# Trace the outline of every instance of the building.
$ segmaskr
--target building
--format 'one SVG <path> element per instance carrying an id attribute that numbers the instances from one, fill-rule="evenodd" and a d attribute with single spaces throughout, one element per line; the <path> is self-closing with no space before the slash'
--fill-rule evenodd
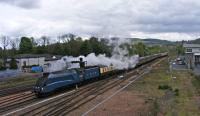
<path id="1" fill-rule="evenodd" d="M 185 62 L 188 68 L 191 69 L 195 69 L 200 67 L 200 44 L 183 44 L 183 46 L 185 49 Z"/>
<path id="2" fill-rule="evenodd" d="M 33 66 L 43 66 L 47 64 L 50 64 L 57 61 L 58 59 L 59 61 L 62 57 L 61 55 L 57 55 L 43 54 L 18 54 L 20 55 L 16 55 L 15 58 L 17 62 L 18 68 L 22 70 L 24 68 L 30 67 Z M 9 62 L 11 60 L 10 57 L 7 61 Z"/>

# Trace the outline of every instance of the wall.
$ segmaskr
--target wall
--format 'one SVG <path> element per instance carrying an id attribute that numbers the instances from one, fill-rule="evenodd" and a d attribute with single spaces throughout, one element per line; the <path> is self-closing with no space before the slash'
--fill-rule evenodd
<path id="1" fill-rule="evenodd" d="M 24 62 L 26 62 L 26 66 L 36 65 L 40 65 L 40 66 L 45 64 L 45 60 L 44 62 L 45 58 L 46 57 L 41 57 L 39 58 L 27 58 L 17 59 L 19 62 L 19 67 L 20 69 L 23 65 L 24 67 Z"/>
<path id="2" fill-rule="evenodd" d="M 200 48 L 192 48 L 192 52 L 195 53 L 200 53 Z"/>
<path id="3" fill-rule="evenodd" d="M 185 53 L 200 53 L 200 48 L 186 48 L 185 51 Z M 192 49 L 192 52 L 188 52 L 187 49 Z"/>
<path id="4" fill-rule="evenodd" d="M 193 54 L 185 54 L 185 62 L 188 68 L 191 69 L 192 68 L 192 64 Z"/>

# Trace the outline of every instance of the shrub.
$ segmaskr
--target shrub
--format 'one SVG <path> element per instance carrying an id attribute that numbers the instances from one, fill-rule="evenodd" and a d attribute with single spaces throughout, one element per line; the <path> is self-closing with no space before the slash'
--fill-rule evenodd
<path id="1" fill-rule="evenodd" d="M 17 69 L 18 67 L 17 66 L 17 62 L 13 57 L 10 62 L 10 69 Z"/>
<path id="2" fill-rule="evenodd" d="M 172 90 L 172 88 L 170 86 L 166 85 L 160 85 L 159 84 L 158 89 L 164 90 L 168 90 L 166 89 Z"/>
<path id="3" fill-rule="evenodd" d="M 175 89 L 174 92 L 175 92 L 175 96 L 179 96 L 179 89 Z"/>
<path id="4" fill-rule="evenodd" d="M 4 62 L 0 61 L 0 70 L 5 70 L 6 69 L 3 65 L 3 63 Z"/>

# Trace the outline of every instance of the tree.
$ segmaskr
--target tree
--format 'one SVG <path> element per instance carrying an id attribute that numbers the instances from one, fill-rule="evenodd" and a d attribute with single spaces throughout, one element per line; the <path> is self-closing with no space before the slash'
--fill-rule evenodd
<path id="1" fill-rule="evenodd" d="M 45 46 L 49 44 L 49 37 L 45 36 L 43 36 L 41 37 L 42 43 L 42 45 Z"/>
<path id="2" fill-rule="evenodd" d="M 16 38 L 14 39 L 15 43 L 15 46 L 17 50 L 19 50 L 20 38 Z"/>
<path id="3" fill-rule="evenodd" d="M 18 67 L 17 66 L 17 62 L 13 57 L 10 62 L 10 69 L 17 69 Z"/>
<path id="4" fill-rule="evenodd" d="M 3 51 L 1 47 L 0 48 L 0 59 L 3 58 Z"/>
<path id="5" fill-rule="evenodd" d="M 185 51 L 184 47 L 182 46 L 184 45 L 178 44 L 176 47 L 177 54 L 179 55 L 183 55 Z"/>
<path id="6" fill-rule="evenodd" d="M 76 40 L 77 41 L 82 42 L 83 41 L 81 37 L 77 37 Z"/>
<path id="7" fill-rule="evenodd" d="M 19 46 L 20 48 L 19 47 L 20 53 L 31 53 L 32 51 L 33 45 L 31 39 L 27 37 L 23 37 L 22 36 L 21 41 Z"/>
<path id="8" fill-rule="evenodd" d="M 7 36 L 2 36 L 1 38 L 1 42 L 3 46 L 3 61 L 4 63 L 3 62 L 4 66 L 5 68 L 6 66 L 7 57 L 6 48 L 9 44 L 9 37 Z"/>
<path id="9" fill-rule="evenodd" d="M 89 40 L 90 45 L 91 43 L 92 52 L 94 52 L 95 54 L 99 54 L 103 51 L 101 51 L 100 41 L 99 43 L 98 38 L 94 37 L 91 37 Z"/>
<path id="10" fill-rule="evenodd" d="M 30 38 L 33 48 L 34 47 L 38 46 L 37 45 L 37 43 L 33 37 Z"/>
<path id="11" fill-rule="evenodd" d="M 38 54 L 43 54 L 47 53 L 47 47 L 42 45 L 43 46 L 37 46 L 37 47 L 33 49 L 33 53 Z"/>
<path id="12" fill-rule="evenodd" d="M 12 49 L 11 47 L 11 52 L 10 56 L 13 57 L 15 56 L 13 55 L 15 55 L 17 51 L 16 48 L 16 44 L 15 40 L 10 40 L 10 42 Z"/>
<path id="13" fill-rule="evenodd" d="M 80 51 L 81 55 L 85 55 L 85 56 L 89 54 L 90 53 L 92 53 L 92 49 L 91 45 L 88 40 L 85 40 L 82 45 L 81 44 Z"/>
<path id="14" fill-rule="evenodd" d="M 143 56 L 147 55 L 148 51 L 147 53 L 147 48 L 145 44 L 141 42 L 140 42 L 136 44 L 134 44 L 134 51 L 136 55 L 137 53 L 140 57 Z"/>
<path id="15" fill-rule="evenodd" d="M 62 44 L 57 42 L 58 43 L 53 44 L 51 48 L 51 52 L 49 53 L 59 55 L 64 55 L 64 53 L 63 49 Z"/>
<path id="16" fill-rule="evenodd" d="M 67 36 L 70 40 L 75 39 L 76 35 L 70 33 L 68 34 L 67 35 Z"/>
<path id="17" fill-rule="evenodd" d="M 9 44 L 9 37 L 7 36 L 2 36 L 1 38 L 1 42 L 3 46 L 3 49 L 6 50 L 6 48 Z"/>
<path id="18" fill-rule="evenodd" d="M 0 61 L 0 70 L 5 70 L 5 68 L 2 61 Z"/>
<path id="19" fill-rule="evenodd" d="M 149 51 L 148 55 L 159 53 L 163 51 L 165 49 L 162 49 L 159 45 L 156 45 L 148 47 L 148 53 Z"/>

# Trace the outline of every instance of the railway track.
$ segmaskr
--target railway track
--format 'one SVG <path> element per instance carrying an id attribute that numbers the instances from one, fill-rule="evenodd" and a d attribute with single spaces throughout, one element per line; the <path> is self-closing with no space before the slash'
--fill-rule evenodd
<path id="1" fill-rule="evenodd" d="M 7 104 L 5 103 L 16 101 L 23 98 L 24 96 L 28 96 L 28 95 L 33 93 L 29 92 L 25 92 L 27 93 L 22 93 L 10 96 L 4 97 L 0 99 L 0 104 L 2 105 L 3 104 Z"/>
<path id="2" fill-rule="evenodd" d="M 0 107 L 0 114 L 1 114 L 3 113 L 11 110 L 14 109 L 21 107 L 25 105 L 27 105 L 34 102 L 38 101 L 35 96 L 31 93 L 26 93 L 28 94 L 24 93 L 21 93 L 21 94 L 14 96 L 10 97 L 6 99 L 1 100 Z"/>
<path id="3" fill-rule="evenodd" d="M 68 102 L 62 102 L 61 106 L 59 107 L 57 107 L 53 109 L 46 113 L 42 114 L 43 115 L 66 115 L 76 109 L 89 102 L 97 97 L 102 94 L 115 87 L 120 84 L 123 84 L 125 82 L 127 83 L 128 82 L 134 79 L 135 79 L 136 75 L 134 78 L 130 78 L 131 75 L 133 75 L 133 73 L 130 73 L 126 75 L 127 78 L 116 81 L 111 82 L 113 83 L 105 84 L 106 85 L 99 87 L 101 88 L 96 88 L 96 89 L 91 91 L 87 93 L 86 93 L 79 98 L 74 98 L 72 101 Z M 141 74 L 145 73 L 144 72 L 143 70 L 139 70 L 142 71 Z"/>
<path id="4" fill-rule="evenodd" d="M 1 89 L 0 92 L 0 97 L 3 97 L 9 95 L 16 94 L 16 93 L 28 91 L 32 89 L 33 85 L 28 85 L 24 86 L 21 86 L 13 87 L 5 89 Z"/>
<path id="5" fill-rule="evenodd" d="M 7 112 L 11 110 L 13 110 L 26 105 L 36 102 L 42 101 L 44 99 L 39 98 L 41 99 L 37 99 L 34 94 L 29 91 L 28 93 L 24 93 L 8 96 L 3 97 L 5 98 L 0 98 L 0 114 L 6 113 Z M 94 88 L 94 84 L 95 86 L 100 82 L 98 81 L 95 82 L 87 85 L 82 86 L 80 89 L 76 90 L 78 91 L 85 90 L 85 89 L 89 91 L 90 88 L 91 90 L 93 86 Z M 105 82 L 110 80 L 115 77 L 113 75 L 113 77 L 105 79 L 99 81 L 105 81 Z M 74 95 L 72 94 L 68 96 Z M 55 96 L 58 94 L 54 95 Z M 67 96 L 62 96 L 65 97 Z"/>
<path id="6" fill-rule="evenodd" d="M 79 107 L 88 102 L 92 100 L 98 96 L 99 95 L 111 89 L 121 83 L 122 81 L 117 81 L 119 82 L 114 82 L 110 84 L 105 84 L 106 86 L 101 87 L 86 93 L 80 97 L 72 100 L 71 102 L 64 102 L 62 103 L 62 107 L 56 108 L 55 108 L 52 110 L 44 114 L 45 115 L 53 115 L 53 114 L 57 115 L 62 114 L 60 115 L 64 114 L 63 115 L 68 113 Z M 124 81 L 126 80 L 122 80 Z"/>
<path id="7" fill-rule="evenodd" d="M 116 76 L 112 76 L 111 78 L 107 78 L 81 87 L 81 88 L 70 94 L 64 95 L 55 99 L 50 100 L 46 102 L 30 107 L 23 109 L 22 112 L 18 112 L 21 111 L 10 113 L 15 115 L 15 114 L 24 116 L 29 115 L 27 116 L 34 115 L 65 115 L 71 112 L 77 108 L 94 99 L 98 96 L 115 87 L 121 84 L 127 80 L 133 75 L 135 75 L 144 71 L 143 68 L 149 66 L 153 62 L 146 64 L 126 74 L 126 78 L 121 79 L 117 79 Z M 29 104 L 34 102 L 27 101 L 26 100 L 25 104 Z M 17 103 L 21 105 L 22 105 L 23 102 Z M 3 107 L 3 108 L 5 111 L 7 107 Z M 0 113 L 2 113 L 2 110 L 0 110 Z M 12 106 L 9 110 L 13 108 Z M 13 99 L 15 98 L 11 98 L 9 99 Z M 4 103 L 2 102 L 0 102 L 0 103 Z M 1 106 L 0 109 L 2 108 Z"/>
<path id="8" fill-rule="evenodd" d="M 23 114 L 21 115 L 50 115 L 58 113 L 58 112 L 63 109 L 62 108 L 58 108 L 58 107 L 63 106 L 67 107 L 66 104 L 70 103 L 71 106 L 71 102 L 76 101 L 77 101 L 78 98 L 78 102 L 79 101 L 83 99 L 89 95 L 94 94 L 94 93 L 99 91 L 99 90 L 108 88 L 110 83 L 111 86 L 113 83 L 117 84 L 119 83 L 115 83 L 119 80 L 111 81 L 111 79 L 108 83 L 108 80 L 102 80 L 102 81 L 87 87 L 88 88 L 83 88 L 74 93 L 67 97 L 62 97 L 62 99 L 58 101 L 56 99 L 56 102 L 53 101 L 46 104 L 41 105 L 43 106 L 37 107 L 37 108 Z M 41 109 L 42 107 L 42 111 Z M 30 113 L 32 114 L 29 114 Z"/>

